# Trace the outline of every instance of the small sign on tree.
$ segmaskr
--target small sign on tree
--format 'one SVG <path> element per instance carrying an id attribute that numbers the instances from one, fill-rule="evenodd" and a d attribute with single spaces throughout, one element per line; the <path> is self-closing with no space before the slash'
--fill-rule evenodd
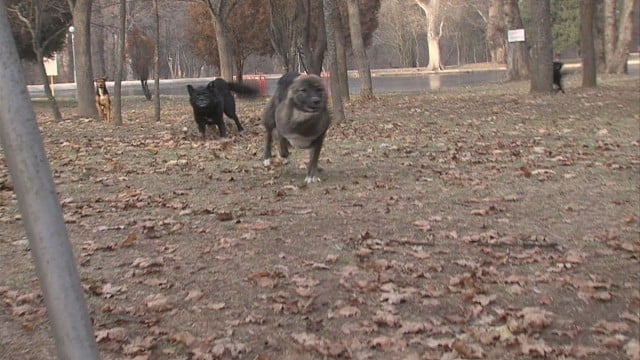
<path id="1" fill-rule="evenodd" d="M 508 30 L 507 36 L 508 40 L 509 43 L 516 42 L 524 42 L 525 40 L 525 30 L 523 29 L 516 29 L 512 30 Z"/>

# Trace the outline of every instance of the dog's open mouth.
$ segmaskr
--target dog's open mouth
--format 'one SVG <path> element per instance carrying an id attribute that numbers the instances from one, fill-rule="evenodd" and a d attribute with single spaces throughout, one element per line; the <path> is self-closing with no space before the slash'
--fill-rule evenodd
<path id="1" fill-rule="evenodd" d="M 322 111 L 322 107 L 314 106 L 310 106 L 306 105 L 308 106 L 304 106 L 301 110 L 306 113 L 318 113 Z"/>

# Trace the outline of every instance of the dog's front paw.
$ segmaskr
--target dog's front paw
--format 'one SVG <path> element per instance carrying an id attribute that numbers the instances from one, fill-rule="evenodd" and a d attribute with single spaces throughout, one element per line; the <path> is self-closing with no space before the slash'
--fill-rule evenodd
<path id="1" fill-rule="evenodd" d="M 266 167 L 270 166 L 271 164 L 271 160 L 269 159 L 264 159 L 263 161 L 263 165 Z"/>
<path id="2" fill-rule="evenodd" d="M 320 183 L 322 180 L 317 176 L 307 176 L 305 179 L 305 183 L 309 184 L 314 183 Z"/>

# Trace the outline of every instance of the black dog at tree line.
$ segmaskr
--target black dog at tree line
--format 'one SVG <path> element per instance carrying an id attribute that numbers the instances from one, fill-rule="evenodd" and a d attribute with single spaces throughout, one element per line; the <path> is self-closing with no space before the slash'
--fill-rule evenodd
<path id="1" fill-rule="evenodd" d="M 223 113 L 233 120 L 241 134 L 244 130 L 236 113 L 235 99 L 231 91 L 241 96 L 247 96 L 252 97 L 258 95 L 258 90 L 250 86 L 233 82 L 228 82 L 221 78 L 217 78 L 206 85 L 195 87 L 191 85 L 187 85 L 190 101 L 194 114 L 194 118 L 197 124 L 203 139 L 205 138 L 206 125 L 217 125 L 221 137 L 227 137 L 227 132 L 223 117 Z"/>
<path id="2" fill-rule="evenodd" d="M 561 70 L 564 65 L 563 63 L 558 61 L 554 61 L 553 64 L 553 85 L 556 92 L 561 91 L 562 93 L 566 93 L 565 92 L 562 85 L 562 74 Z"/>
<path id="3" fill-rule="evenodd" d="M 310 150 L 310 158 L 307 170 L 306 183 L 320 182 L 321 180 L 318 175 L 318 160 L 325 136 L 330 125 L 331 120 L 327 106 L 327 93 L 321 78 L 315 75 L 307 75 L 290 72 L 285 74 L 278 80 L 276 92 L 263 111 L 262 122 L 265 129 L 265 144 L 263 156 L 263 161 L 266 166 L 270 164 L 272 142 L 274 135 L 279 142 L 281 157 L 286 158 L 289 153 L 288 148 L 290 144 L 296 147 Z"/>

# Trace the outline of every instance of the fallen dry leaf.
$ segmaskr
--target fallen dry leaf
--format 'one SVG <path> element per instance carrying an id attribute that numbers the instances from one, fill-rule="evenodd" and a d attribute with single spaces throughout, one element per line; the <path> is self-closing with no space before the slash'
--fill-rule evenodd
<path id="1" fill-rule="evenodd" d="M 603 320 L 600 320 L 593 328 L 595 331 L 606 334 L 621 333 L 628 333 L 632 330 L 629 325 L 623 322 L 611 322 Z"/>
<path id="2" fill-rule="evenodd" d="M 97 330 L 95 333 L 96 342 L 100 343 L 110 341 L 121 342 L 125 342 L 127 339 L 127 333 L 125 328 L 121 327 L 112 328 L 103 330 Z"/>
<path id="3" fill-rule="evenodd" d="M 549 354 L 551 354 L 553 349 L 542 339 L 535 339 L 528 337 L 524 335 L 519 335 L 517 338 L 520 348 L 521 353 L 525 355 L 534 355 L 545 357 Z"/>
<path id="4" fill-rule="evenodd" d="M 551 324 L 551 319 L 549 318 L 553 316 L 553 313 L 538 307 L 525 307 L 519 313 L 518 311 L 518 316 L 523 318 L 523 327 L 528 331 L 536 332 L 540 331 Z"/>
<path id="5" fill-rule="evenodd" d="M 197 340 L 190 332 L 186 331 L 179 331 L 181 332 L 174 333 L 169 336 L 171 340 L 179 342 L 183 344 L 188 348 L 192 346 Z"/>
<path id="6" fill-rule="evenodd" d="M 226 303 L 222 302 L 218 303 L 208 303 L 206 306 L 207 309 L 214 310 L 221 310 L 225 308 L 226 307 Z"/>
<path id="7" fill-rule="evenodd" d="M 200 300 L 203 296 L 204 295 L 202 291 L 198 289 L 194 289 L 189 291 L 185 299 L 186 301 L 190 301 L 194 302 Z"/>
<path id="8" fill-rule="evenodd" d="M 376 324 L 388 326 L 393 327 L 399 326 L 399 325 L 401 321 L 401 317 L 397 315 L 395 315 L 390 312 L 379 310 L 378 310 L 374 316 L 373 319 Z"/>
<path id="9" fill-rule="evenodd" d="M 406 341 L 400 338 L 395 337 L 383 336 L 377 336 L 369 341 L 369 346 L 373 348 L 380 348 L 382 351 L 387 352 L 396 351 L 400 351 L 406 347 Z"/>
<path id="10" fill-rule="evenodd" d="M 625 352 L 629 360 L 640 360 L 640 343 L 638 339 L 631 339 L 624 347 Z"/>
<path id="11" fill-rule="evenodd" d="M 163 267 L 164 265 L 164 259 L 161 257 L 157 257 L 155 258 L 136 258 L 133 262 L 131 266 L 135 268 L 145 269 L 155 267 Z"/>
<path id="12" fill-rule="evenodd" d="M 497 295 L 493 294 L 494 295 L 477 295 L 472 298 L 473 302 L 477 303 L 485 307 L 493 302 L 497 299 Z"/>
<path id="13" fill-rule="evenodd" d="M 306 351 L 314 351 L 321 354 L 327 354 L 326 341 L 314 334 L 304 332 L 302 333 L 292 334 L 294 341 L 299 345 Z"/>
<path id="14" fill-rule="evenodd" d="M 346 306 L 339 309 L 335 312 L 336 315 L 340 317 L 355 317 L 360 316 L 361 312 L 357 307 L 353 306 Z"/>
<path id="15" fill-rule="evenodd" d="M 99 293 L 101 295 L 105 298 L 110 298 L 116 295 L 121 294 L 127 292 L 127 287 L 123 285 L 124 286 L 114 286 L 110 283 L 108 283 L 103 285 Z"/>
<path id="16" fill-rule="evenodd" d="M 416 221 L 412 224 L 422 231 L 430 231 L 432 228 L 431 224 L 429 221 L 425 220 L 420 220 Z"/>
<path id="17" fill-rule="evenodd" d="M 409 334 L 415 334 L 424 332 L 431 328 L 430 324 L 422 322 L 418 322 L 404 321 L 406 322 L 402 322 L 401 327 L 398 331 L 399 331 L 399 333 L 404 335 Z"/>
<path id="18" fill-rule="evenodd" d="M 35 313 L 37 310 L 36 308 L 30 305 L 26 304 L 25 305 L 17 306 L 12 307 L 12 315 L 15 316 L 23 316 L 29 314 Z"/>
<path id="19" fill-rule="evenodd" d="M 170 303 L 168 298 L 161 294 L 153 294 L 155 295 L 150 295 L 145 298 L 145 303 L 148 309 L 155 312 L 165 312 L 170 310 L 174 307 Z"/>
<path id="20" fill-rule="evenodd" d="M 273 274 L 269 272 L 264 271 L 251 274 L 247 279 L 256 283 L 259 287 L 266 288 L 275 288 L 277 284 L 277 280 Z"/>
<path id="21" fill-rule="evenodd" d="M 483 349 L 479 345 L 475 344 L 468 343 L 459 339 L 455 339 L 451 345 L 454 350 L 464 358 L 469 359 L 481 359 L 485 357 Z"/>
<path id="22" fill-rule="evenodd" d="M 134 232 L 133 232 L 128 235 L 127 239 L 126 239 L 121 243 L 121 247 L 131 247 L 137 239 L 137 234 Z"/>

